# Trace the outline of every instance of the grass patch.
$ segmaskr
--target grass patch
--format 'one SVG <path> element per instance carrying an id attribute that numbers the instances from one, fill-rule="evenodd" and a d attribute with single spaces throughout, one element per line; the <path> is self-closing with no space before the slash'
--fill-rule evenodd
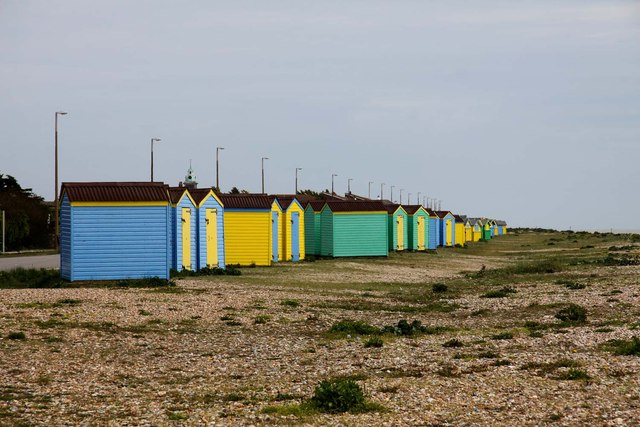
<path id="1" fill-rule="evenodd" d="M 557 379 L 562 380 L 588 380 L 591 378 L 586 371 L 576 368 L 571 368 L 566 371 L 562 372 L 558 374 Z"/>
<path id="2" fill-rule="evenodd" d="M 61 279 L 59 271 L 51 269 L 33 269 L 18 268 L 8 271 L 0 271 L 0 288 L 8 289 L 9 288 L 60 288 L 68 286 L 68 283 Z"/>
<path id="3" fill-rule="evenodd" d="M 496 340 L 508 340 L 513 339 L 514 336 L 512 332 L 506 331 L 491 336 L 491 339 Z"/>
<path id="4" fill-rule="evenodd" d="M 281 305 L 288 307 L 295 308 L 299 307 L 301 305 L 299 301 L 292 299 L 286 299 L 281 301 Z"/>
<path id="5" fill-rule="evenodd" d="M 381 333 L 380 329 L 367 323 L 363 321 L 343 320 L 333 324 L 329 330 L 330 333 L 340 334 L 347 335 L 375 335 Z"/>
<path id="6" fill-rule="evenodd" d="M 7 339 L 14 340 L 24 340 L 26 339 L 26 335 L 24 332 L 20 331 L 16 332 L 11 332 L 7 335 Z"/>
<path id="7" fill-rule="evenodd" d="M 486 293 L 480 296 L 483 298 L 503 298 L 507 297 L 511 294 L 516 293 L 517 291 L 511 287 L 506 286 L 498 290 L 494 290 L 486 292 Z"/>
<path id="8" fill-rule="evenodd" d="M 254 319 L 254 324 L 265 324 L 272 319 L 270 315 L 262 314 L 257 316 Z"/>
<path id="9" fill-rule="evenodd" d="M 575 304 L 569 304 L 568 306 L 558 311 L 555 315 L 556 318 L 560 320 L 566 324 L 581 324 L 586 322 L 587 317 L 586 310 L 582 306 Z"/>
<path id="10" fill-rule="evenodd" d="M 374 336 L 365 341 L 364 346 L 366 348 L 380 348 L 382 347 L 384 343 L 381 337 L 377 336 Z"/>
<path id="11" fill-rule="evenodd" d="M 604 344 L 604 348 L 616 355 L 626 355 L 640 356 L 640 337 L 635 336 L 628 340 L 611 340 Z"/>
<path id="12" fill-rule="evenodd" d="M 435 293 L 443 293 L 448 291 L 448 287 L 446 284 L 442 283 L 436 283 L 432 285 L 432 291 Z"/>
<path id="13" fill-rule="evenodd" d="M 458 339 L 456 338 L 452 338 L 454 339 L 451 339 L 442 344 L 443 347 L 448 348 L 459 348 L 464 346 L 464 343 Z"/>
<path id="14" fill-rule="evenodd" d="M 171 288 L 176 287 L 176 283 L 173 281 L 164 279 L 157 277 L 149 277 L 151 278 L 133 279 L 129 279 L 119 280 L 114 283 L 114 287 L 127 288 Z"/>
<path id="15" fill-rule="evenodd" d="M 173 278 L 196 277 L 207 276 L 220 276 L 222 275 L 237 276 L 241 275 L 241 271 L 237 266 L 231 265 L 227 265 L 226 268 L 210 267 L 206 267 L 196 271 L 185 269 L 179 271 L 172 269 L 170 271 L 170 277 Z"/>
<path id="16" fill-rule="evenodd" d="M 314 307 L 320 308 L 337 309 L 356 311 L 369 311 L 407 313 L 421 313 L 442 312 L 446 313 L 451 312 L 459 308 L 459 304 L 454 304 L 439 301 L 416 305 L 393 305 L 385 304 L 380 302 L 363 300 L 337 300 L 333 301 L 328 301 L 314 304 Z"/>

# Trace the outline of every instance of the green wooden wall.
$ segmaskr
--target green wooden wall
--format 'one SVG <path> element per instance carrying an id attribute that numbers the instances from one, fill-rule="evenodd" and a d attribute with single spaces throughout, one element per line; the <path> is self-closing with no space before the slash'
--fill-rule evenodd
<path id="1" fill-rule="evenodd" d="M 348 214 L 339 214 L 333 215 L 333 256 L 338 257 L 361 256 L 388 256 L 388 214 L 386 213 Z M 325 229 L 323 224 L 323 239 Z"/>

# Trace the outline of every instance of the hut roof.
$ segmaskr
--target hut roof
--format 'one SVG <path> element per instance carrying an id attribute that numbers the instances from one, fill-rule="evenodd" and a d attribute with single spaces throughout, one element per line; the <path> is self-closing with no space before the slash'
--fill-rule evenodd
<path id="1" fill-rule="evenodd" d="M 462 223 L 466 221 L 459 215 L 454 215 L 454 218 L 456 222 L 459 222 Z"/>
<path id="2" fill-rule="evenodd" d="M 386 206 L 382 203 L 378 201 L 343 201 L 327 200 L 326 203 L 333 212 L 367 211 L 378 211 L 387 212 Z"/>
<path id="3" fill-rule="evenodd" d="M 169 198 L 167 190 L 168 186 L 161 182 L 66 182 L 62 184 L 61 195 L 66 193 L 71 202 L 169 202 Z"/>
<path id="4" fill-rule="evenodd" d="M 405 210 L 408 213 L 406 214 L 412 215 L 416 213 L 420 208 L 424 208 L 423 207 L 422 205 L 402 205 Z"/>
<path id="5" fill-rule="evenodd" d="M 442 219 L 443 218 L 449 214 L 454 215 L 449 211 L 435 211 L 435 213 L 438 217 Z"/>
<path id="6" fill-rule="evenodd" d="M 171 187 L 167 190 L 169 190 L 169 194 L 171 203 L 174 204 L 178 203 L 183 196 L 186 190 L 188 189 L 185 187 Z"/>
<path id="7" fill-rule="evenodd" d="M 226 209 L 232 208 L 243 209 L 264 209 L 271 210 L 272 201 L 269 196 L 262 194 L 220 194 L 220 198 Z"/>
<path id="8" fill-rule="evenodd" d="M 325 201 L 323 200 L 315 200 L 307 202 L 305 208 L 310 205 L 315 212 L 320 212 L 322 209 L 325 203 Z"/>

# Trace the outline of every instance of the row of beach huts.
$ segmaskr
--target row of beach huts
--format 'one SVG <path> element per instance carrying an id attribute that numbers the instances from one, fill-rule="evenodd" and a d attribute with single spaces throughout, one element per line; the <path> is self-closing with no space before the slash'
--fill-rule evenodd
<path id="1" fill-rule="evenodd" d="M 197 270 L 228 265 L 251 265 L 266 266 L 283 261 L 297 262 L 308 257 L 337 257 L 386 256 L 393 251 L 423 251 L 460 245 L 473 241 L 486 240 L 507 233 L 507 222 L 485 218 L 471 218 L 446 211 L 434 211 L 421 205 L 402 205 L 383 200 L 375 200 L 349 194 L 344 197 L 328 193 L 319 197 L 305 195 L 223 194 L 208 188 L 171 187 L 160 182 L 95 182 L 91 183 L 63 183 L 60 194 L 60 269 L 62 278 L 72 281 L 85 280 L 106 280 L 151 277 L 169 278 L 170 270 Z"/>

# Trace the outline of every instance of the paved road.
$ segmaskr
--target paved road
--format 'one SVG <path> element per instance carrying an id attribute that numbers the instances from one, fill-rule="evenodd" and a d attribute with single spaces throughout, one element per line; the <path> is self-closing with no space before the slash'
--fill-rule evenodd
<path id="1" fill-rule="evenodd" d="M 60 265 L 60 256 L 57 254 L 53 255 L 39 255 L 29 256 L 7 257 L 0 257 L 0 271 L 5 270 L 10 270 L 18 267 L 29 268 L 54 268 L 58 269 Z"/>

